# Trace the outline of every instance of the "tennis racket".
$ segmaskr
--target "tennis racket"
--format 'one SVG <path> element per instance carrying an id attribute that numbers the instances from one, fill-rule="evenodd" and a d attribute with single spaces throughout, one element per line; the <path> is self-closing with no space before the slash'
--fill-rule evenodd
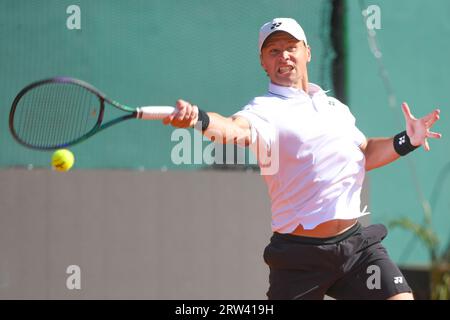
<path id="1" fill-rule="evenodd" d="M 15 98 L 10 111 L 9 120 L 10 132 L 17 142 L 29 148 L 40 150 L 53 150 L 75 145 L 86 140 L 95 134 L 113 125 L 126 120 L 133 119 L 158 120 L 170 115 L 176 109 L 170 106 L 145 106 L 134 108 L 121 104 L 108 98 L 98 90 L 86 82 L 77 79 L 66 77 L 56 77 L 35 82 L 22 89 Z M 104 123 L 105 105 L 109 105 L 123 111 L 124 115 Z"/>

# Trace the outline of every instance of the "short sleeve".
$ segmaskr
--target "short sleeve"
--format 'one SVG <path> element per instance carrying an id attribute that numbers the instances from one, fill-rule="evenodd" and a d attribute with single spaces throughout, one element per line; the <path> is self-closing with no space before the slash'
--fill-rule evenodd
<path id="1" fill-rule="evenodd" d="M 251 128 L 251 144 L 255 144 L 259 138 L 259 143 L 263 142 L 266 146 L 270 146 L 274 142 L 275 136 L 275 129 L 273 125 L 259 112 L 255 109 L 253 105 L 249 104 L 240 111 L 234 114 L 233 117 L 242 117 L 246 119 L 249 123 Z"/>

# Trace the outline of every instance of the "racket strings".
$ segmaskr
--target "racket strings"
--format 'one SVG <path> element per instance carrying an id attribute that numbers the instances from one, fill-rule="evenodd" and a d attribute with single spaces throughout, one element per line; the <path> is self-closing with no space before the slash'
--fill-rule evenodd
<path id="1" fill-rule="evenodd" d="M 101 109 L 101 104 L 99 99 L 96 95 L 82 87 L 74 84 L 60 83 L 47 83 L 34 88 L 25 93 L 20 99 L 16 107 L 13 124 L 15 130 L 18 137 L 25 143 L 43 148 L 63 146 L 86 135 L 96 127 L 99 117 Z"/>

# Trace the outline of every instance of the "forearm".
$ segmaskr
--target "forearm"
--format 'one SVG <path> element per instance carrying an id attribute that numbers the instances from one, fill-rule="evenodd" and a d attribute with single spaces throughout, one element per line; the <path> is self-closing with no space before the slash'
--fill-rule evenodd
<path id="1" fill-rule="evenodd" d="M 366 172 L 376 168 L 381 167 L 390 163 L 396 160 L 401 156 L 395 151 L 393 144 L 393 137 L 389 138 L 369 138 L 365 147 L 364 153 L 366 160 L 365 166 Z"/>
<path id="2" fill-rule="evenodd" d="M 176 107 L 173 113 L 167 116 L 163 120 L 163 124 L 167 125 L 170 124 L 175 127 L 180 128 L 190 128 L 194 127 L 212 141 L 223 144 L 232 143 L 247 146 L 251 140 L 251 128 L 249 123 L 244 117 L 224 117 L 219 114 L 211 112 L 206 112 L 186 101 L 179 99 L 176 103 Z"/>
<path id="3" fill-rule="evenodd" d="M 202 131 L 203 135 L 212 141 L 223 144 L 233 144 L 248 145 L 251 137 L 250 130 L 248 127 L 248 124 L 244 123 L 239 119 L 228 118 L 216 113 L 208 112 L 209 120 L 209 124 L 206 130 Z"/>

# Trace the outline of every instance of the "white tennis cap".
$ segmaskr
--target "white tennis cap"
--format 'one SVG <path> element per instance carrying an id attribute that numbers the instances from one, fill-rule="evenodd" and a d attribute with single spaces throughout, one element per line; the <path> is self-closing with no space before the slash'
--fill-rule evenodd
<path id="1" fill-rule="evenodd" d="M 276 18 L 264 24 L 261 28 L 259 34 L 259 51 L 261 51 L 262 46 L 267 37 L 274 32 L 278 31 L 282 31 L 286 32 L 290 34 L 298 40 L 303 40 L 307 44 L 306 36 L 301 26 L 297 22 L 297 21 L 291 18 Z"/>

